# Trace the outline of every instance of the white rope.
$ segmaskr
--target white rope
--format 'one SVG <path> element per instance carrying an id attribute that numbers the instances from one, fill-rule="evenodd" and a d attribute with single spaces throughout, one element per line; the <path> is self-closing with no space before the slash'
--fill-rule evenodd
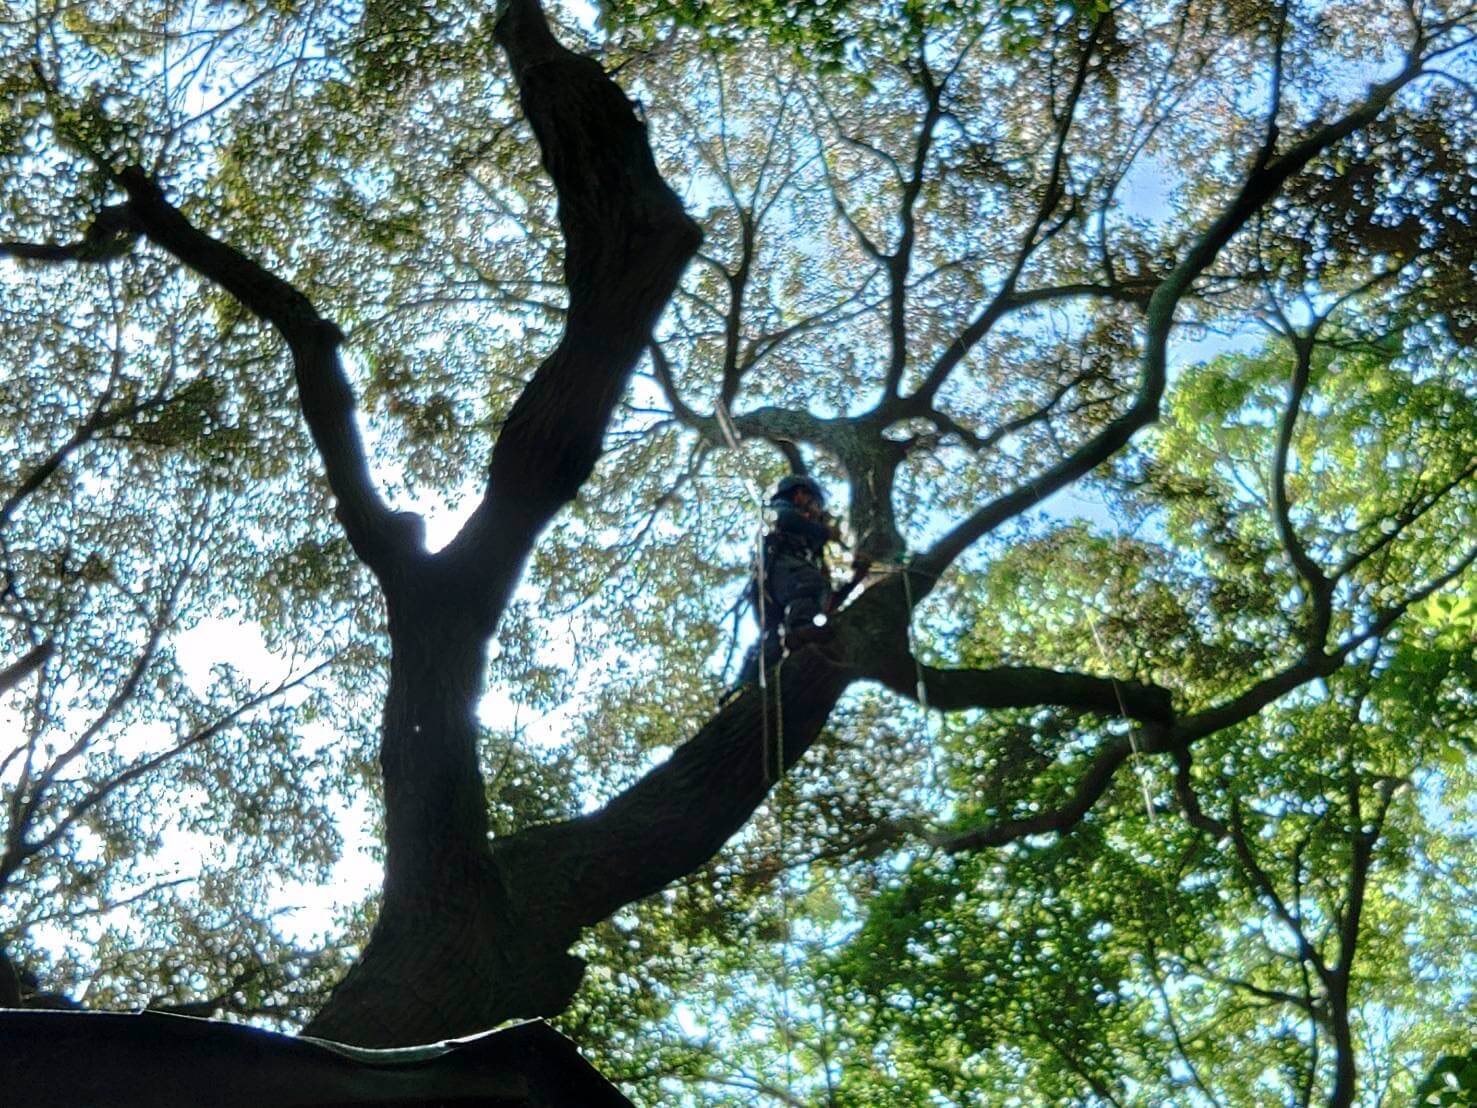
<path id="1" fill-rule="evenodd" d="M 1137 737 L 1136 723 L 1129 719 L 1121 688 L 1090 603 L 1084 608 L 1103 669 L 1111 683 L 1121 717 L 1127 722 L 1132 761 L 1141 789 L 1149 827 L 1156 826 L 1156 817 L 1149 780 L 1152 772 L 1145 763 Z M 1165 874 L 1156 868 L 1154 872 L 1156 884 L 1164 904 L 1165 921 L 1173 939 L 1182 943 L 1178 919 L 1175 912 L 1171 884 Z M 1117 532 L 1122 534 L 1123 528 L 1112 503 L 1107 502 L 1105 506 Z M 1161 990 L 1161 996 L 1167 1012 L 1170 1008 L 1169 995 Z"/>
<path id="2" fill-rule="evenodd" d="M 907 607 L 907 643 L 914 666 L 917 700 L 926 717 L 929 710 L 926 684 L 920 659 L 918 653 L 913 617 L 915 606 L 911 583 L 911 570 L 908 565 L 895 567 L 902 577 Z"/>
<path id="3" fill-rule="evenodd" d="M 1128 724 L 1128 735 L 1135 772 L 1140 784 L 1149 822 L 1153 824 L 1156 818 L 1147 774 L 1137 736 L 1137 729 L 1133 720 L 1129 718 L 1119 682 L 1114 675 L 1114 669 L 1103 642 L 1091 605 L 1087 604 L 1085 609 L 1092 635 L 1105 671 L 1113 689 L 1120 715 Z"/>
<path id="4" fill-rule="evenodd" d="M 754 504 L 756 516 L 753 569 L 756 592 L 755 615 L 758 632 L 758 680 L 761 696 L 762 768 L 767 782 L 777 782 L 783 771 L 783 762 L 777 768 L 771 765 L 772 756 L 769 735 L 769 702 L 765 655 L 766 629 L 764 625 L 765 598 L 767 586 L 764 554 L 765 504 L 761 491 L 750 478 L 740 473 L 739 478 L 747 490 Z M 715 405 L 716 422 L 729 449 L 737 453 L 741 451 L 741 445 L 726 404 L 721 397 Z M 777 720 L 780 713 L 777 703 Z"/>
<path id="5" fill-rule="evenodd" d="M 783 1023 L 780 1030 L 784 1044 L 786 1091 L 793 1094 L 791 1011 L 789 970 L 790 934 L 789 891 L 785 863 L 786 834 L 783 779 L 785 770 L 783 723 L 782 671 L 789 654 L 783 614 L 777 631 L 781 650 L 774 674 L 775 740 L 773 754 L 769 736 L 769 704 L 764 617 L 767 581 L 764 556 L 765 502 L 759 489 L 747 476 L 742 479 L 755 505 L 757 521 L 754 555 L 754 576 L 757 591 L 755 609 L 759 637 L 756 645 L 761 699 L 761 722 L 763 769 L 766 781 L 775 785 L 776 850 L 780 865 L 778 876 L 782 932 L 780 986 Z M 716 421 L 729 449 L 736 452 L 741 450 L 738 436 L 725 402 L 720 398 L 715 406 Z"/>
<path id="6" fill-rule="evenodd" d="M 789 966 L 791 947 L 788 876 L 786 868 L 785 767 L 782 689 L 783 666 L 790 655 L 786 628 L 786 618 L 782 618 L 778 631 L 781 648 L 779 663 L 775 671 L 776 732 L 776 755 L 777 763 L 775 803 L 776 847 L 780 865 L 780 900 L 782 933 L 780 987 L 784 1024 L 782 1031 L 785 1054 L 785 1079 L 787 1091 L 792 1091 L 792 1020 Z"/>

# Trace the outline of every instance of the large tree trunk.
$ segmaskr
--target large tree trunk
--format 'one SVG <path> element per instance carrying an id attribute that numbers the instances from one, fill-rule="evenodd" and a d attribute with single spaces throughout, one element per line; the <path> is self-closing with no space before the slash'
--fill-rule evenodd
<path id="1" fill-rule="evenodd" d="M 486 495 L 460 536 L 437 556 L 404 551 L 377 570 L 388 598 L 393 659 L 382 741 L 387 846 L 384 900 L 369 945 L 307 1032 L 363 1045 L 399 1045 L 476 1031 L 510 1017 L 551 1014 L 568 1005 L 584 967 L 566 951 L 592 917 L 574 871 L 577 843 L 511 862 L 489 849 L 484 788 L 477 764 L 475 708 L 485 676 L 485 649 L 537 536 L 559 508 L 575 496 L 598 459 L 611 412 L 701 236 L 657 171 L 644 131 L 625 96 L 594 61 L 567 50 L 553 37 L 536 0 L 513 0 L 503 6 L 496 29 L 519 84 L 522 102 L 557 190 L 570 304 L 564 336 L 514 404 L 493 451 Z"/>
<path id="2" fill-rule="evenodd" d="M 389 686 L 384 710 L 380 758 L 385 796 L 387 901 L 432 896 L 464 887 L 468 875 L 481 872 L 487 861 L 487 806 L 477 761 L 478 725 L 475 712 L 486 669 L 486 636 L 480 620 L 473 618 L 454 584 L 441 584 L 428 572 L 402 590 L 389 591 L 388 612 L 392 654 Z"/>
<path id="3" fill-rule="evenodd" d="M 475 711 L 485 683 L 487 631 L 481 612 L 468 603 L 460 577 L 441 574 L 434 562 L 387 586 L 392 657 L 380 752 L 385 798 L 386 866 L 380 914 L 368 945 L 327 1006 L 306 1028 L 308 1034 L 368 1046 L 408 1045 L 483 1030 L 510 1017 L 554 1014 L 567 1005 L 584 967 L 566 953 L 579 928 L 514 891 L 490 850 L 485 789 L 477 758 L 479 728 Z"/>
<path id="4" fill-rule="evenodd" d="M 531 827 L 489 844 L 476 769 L 472 712 L 481 685 L 482 643 L 460 614 L 454 590 L 437 597 L 416 589 L 410 609 L 391 604 L 395 657 L 382 760 L 385 776 L 389 847 L 383 907 L 370 944 L 306 1033 L 367 1046 L 401 1045 L 472 1033 L 510 1018 L 554 1015 L 566 1007 L 580 983 L 584 964 L 568 953 L 583 929 L 703 865 L 749 820 L 782 774 L 810 750 L 842 694 L 880 655 L 905 650 L 907 607 L 902 583 L 895 579 L 864 594 L 836 620 L 836 641 L 800 650 L 769 675 L 767 687 L 751 686 L 727 703 L 667 760 L 596 812 L 563 822 Z"/>
<path id="5" fill-rule="evenodd" d="M 406 694 L 404 682 L 392 687 L 385 740 L 386 791 L 407 807 L 390 826 L 384 901 L 369 945 L 305 1033 L 367 1046 L 403 1045 L 471 1033 L 511 1018 L 557 1014 L 566 1007 L 582 979 L 583 963 L 568 952 L 583 929 L 703 864 L 749 819 L 782 771 L 810 748 L 839 696 L 856 675 L 817 649 L 805 650 L 784 668 L 782 713 L 774 690 L 749 689 L 712 719 L 670 759 L 599 811 L 567 822 L 530 828 L 489 845 L 484 831 L 478 849 L 446 848 L 453 841 L 439 836 L 464 818 L 454 811 L 464 783 L 446 778 L 447 805 L 439 806 L 434 792 L 421 792 L 424 783 L 464 760 L 471 744 L 456 734 L 458 710 L 443 698 L 451 689 L 429 648 L 422 687 Z M 409 785 L 402 757 L 420 762 Z M 400 834 L 418 835 L 404 850 L 392 844 Z M 427 730 L 433 718 L 442 730 Z"/>

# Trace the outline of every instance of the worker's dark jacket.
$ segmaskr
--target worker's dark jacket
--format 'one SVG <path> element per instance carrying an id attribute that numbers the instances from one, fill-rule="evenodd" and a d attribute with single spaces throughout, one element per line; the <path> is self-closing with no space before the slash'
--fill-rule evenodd
<path id="1" fill-rule="evenodd" d="M 831 597 L 831 583 L 824 566 L 823 551 L 830 536 L 829 527 L 796 509 L 787 499 L 771 500 L 776 524 L 763 540 L 763 580 L 751 582 L 751 594 L 764 628 L 761 638 L 749 648 L 732 693 L 759 678 L 761 657 L 767 669 L 782 658 L 781 626 L 789 633 L 801 627 L 812 627 L 815 615 L 825 612 Z"/>
<path id="2" fill-rule="evenodd" d="M 782 624 L 788 629 L 810 624 L 815 616 L 825 611 L 831 592 L 831 584 L 823 563 L 823 550 L 831 535 L 828 527 L 798 510 L 788 500 L 778 499 L 770 503 L 775 515 L 775 526 L 764 538 L 764 583 L 761 617 L 766 632 L 773 631 Z"/>

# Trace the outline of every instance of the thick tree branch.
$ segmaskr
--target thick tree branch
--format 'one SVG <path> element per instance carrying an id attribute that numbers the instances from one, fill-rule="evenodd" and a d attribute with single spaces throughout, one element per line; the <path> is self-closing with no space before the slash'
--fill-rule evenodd
<path id="1" fill-rule="evenodd" d="M 699 867 L 747 822 L 777 780 L 776 765 L 791 766 L 812 744 L 854 674 L 812 646 L 790 658 L 762 689 L 751 685 L 718 712 L 664 762 L 597 811 L 571 820 L 531 827 L 492 841 L 490 859 L 462 861 L 443 878 L 450 883 L 436 893 L 430 931 L 425 913 L 391 912 L 388 882 L 385 909 L 366 953 L 308 1028 L 308 1033 L 366 1044 L 427 1040 L 463 1033 L 513 1017 L 560 1012 L 578 987 L 584 965 L 566 953 L 583 929 L 607 917 L 620 906 L 653 893 Z M 454 1011 L 438 998 L 437 983 L 471 976 L 487 987 Z M 411 993 L 385 994 L 387 982 L 404 982 Z"/>
<path id="2" fill-rule="evenodd" d="M 54 649 L 52 642 L 48 640 L 34 646 L 18 659 L 0 670 L 0 694 L 6 693 L 19 685 L 49 659 Z"/>
<path id="3" fill-rule="evenodd" d="M 356 424 L 354 397 L 337 352 L 342 336 L 336 325 L 321 317 L 307 296 L 241 252 L 198 229 L 165 196 L 159 186 L 138 167 L 121 170 L 116 179 L 129 195 L 129 208 L 140 229 L 153 242 L 188 267 L 232 294 L 252 313 L 279 330 L 291 351 L 301 407 L 337 503 L 336 512 L 356 553 L 382 577 L 410 549 L 414 532 L 409 521 L 389 511 L 374 487 Z"/>
<path id="4" fill-rule="evenodd" d="M 720 393 L 720 401 L 725 409 L 730 409 L 738 394 L 742 378 L 743 368 L 740 361 L 740 343 L 743 309 L 754 258 L 756 243 L 756 226 L 753 216 L 747 209 L 740 207 L 737 211 L 740 228 L 740 255 L 738 267 L 732 274 L 726 274 L 729 292 L 729 307 L 724 319 L 724 347 Z"/>
<path id="5" fill-rule="evenodd" d="M 771 678 L 766 690 L 752 684 L 727 704 L 667 761 L 596 812 L 565 823 L 532 828 L 494 844 L 494 855 L 507 881 L 533 885 L 524 899 L 547 914 L 562 916 L 561 931 L 594 924 L 624 904 L 657 891 L 707 861 L 749 819 L 777 779 L 770 766 L 790 767 L 814 744 L 835 703 L 855 675 L 813 646 L 790 658 Z"/>
<path id="6" fill-rule="evenodd" d="M 1174 719 L 1169 691 L 1153 685 L 1031 666 L 1003 666 L 980 669 L 944 669 L 916 664 L 910 655 L 900 653 L 878 658 L 876 668 L 867 674 L 902 696 L 918 699 L 918 677 L 921 672 L 927 706 L 944 711 L 1053 705 L 1110 716 L 1122 716 L 1142 722 L 1168 724 Z"/>
<path id="7" fill-rule="evenodd" d="M 931 840 L 934 845 L 950 853 L 1001 846 L 1035 835 L 1066 832 L 1082 820 L 1109 788 L 1118 769 L 1134 753 L 1129 738 L 1119 736 L 1108 741 L 1092 759 L 1079 778 L 1069 798 L 1062 804 L 1027 817 L 1004 819 L 956 834 L 937 836 Z"/>
<path id="8" fill-rule="evenodd" d="M 1080 776 L 1069 798 L 1062 804 L 1026 818 L 1003 820 L 959 834 L 931 837 L 929 841 L 950 852 L 1002 845 L 1031 835 L 1067 831 L 1082 819 L 1107 790 L 1117 769 L 1137 750 L 1140 754 L 1172 753 L 1177 761 L 1176 793 L 1191 823 L 1217 839 L 1236 838 L 1239 815 L 1229 823 L 1215 820 L 1201 809 L 1189 781 L 1189 749 L 1195 741 L 1247 720 L 1290 691 L 1340 668 L 1354 649 L 1389 630 L 1407 609 L 1458 578 L 1477 562 L 1476 546 L 1443 573 L 1376 615 L 1365 628 L 1343 639 L 1333 652 L 1307 653 L 1295 663 L 1267 677 L 1226 702 L 1180 718 L 1168 717 L 1167 693 L 1152 686 L 1122 684 L 1123 708 L 1112 714 L 1126 714 L 1146 724 L 1137 740 L 1118 735 L 1104 744 Z M 947 698 L 963 695 L 958 690 L 973 688 L 980 701 L 1000 697 L 986 706 L 1028 706 L 1032 703 L 1061 704 L 1102 712 L 1090 703 L 1113 691 L 1111 680 L 1045 670 L 1021 678 L 1042 694 L 1038 700 L 1007 700 L 1012 691 L 1003 681 L 1008 671 L 958 671 L 957 688 L 941 683 L 939 691 Z M 895 666 L 888 679 L 878 678 L 904 695 L 916 696 L 914 671 Z M 932 684 L 924 669 L 932 705 Z M 1320 978 L 1329 972 L 1326 964 L 1319 969 Z M 951 706 L 965 706 L 946 699 Z"/>
<path id="9" fill-rule="evenodd" d="M 493 449 L 485 495 L 465 527 L 443 554 L 483 607 L 485 626 L 493 626 L 538 535 L 560 508 L 577 494 L 599 457 L 610 418 L 652 330 L 700 240 L 700 233 L 656 168 L 644 130 L 625 95 L 594 60 L 569 51 L 555 39 L 536 0 L 512 0 L 502 6 L 494 31 L 518 82 L 521 103 L 558 196 L 569 304 L 561 343 L 537 369 L 512 408 Z"/>
<path id="10" fill-rule="evenodd" d="M 11 257 L 21 260 L 48 262 L 93 262 L 106 261 L 126 254 L 141 233 L 129 204 L 105 206 L 97 214 L 81 240 L 66 244 L 34 243 L 15 241 L 0 241 L 0 257 Z"/>
<path id="11" fill-rule="evenodd" d="M 1148 302 L 1142 378 L 1138 394 L 1130 407 L 1077 449 L 1022 486 L 986 504 L 949 531 L 914 563 L 927 587 L 972 543 L 1086 474 L 1121 450 L 1138 431 L 1156 420 L 1167 377 L 1167 347 L 1177 305 L 1230 239 L 1277 194 L 1283 185 L 1322 152 L 1375 120 L 1399 91 L 1421 74 L 1420 58 L 1412 57 L 1398 75 L 1372 87 L 1358 106 L 1336 120 L 1318 128 L 1283 153 L 1250 172 L 1237 195 L 1198 237 L 1178 264 L 1159 283 Z"/>
<path id="12" fill-rule="evenodd" d="M 1257 682 L 1230 700 L 1184 717 L 1175 724 L 1170 742 L 1174 745 L 1183 745 L 1227 728 L 1252 717 L 1263 708 L 1310 681 L 1330 675 L 1342 665 L 1343 655 L 1338 652 L 1327 654 L 1320 652 L 1305 655 L 1297 662 Z"/>
<path id="13" fill-rule="evenodd" d="M 1346 636 L 1332 651 L 1310 651 L 1293 664 L 1259 681 L 1231 700 L 1181 718 L 1174 726 L 1168 740 L 1171 747 L 1184 745 L 1248 719 L 1285 694 L 1312 680 L 1334 673 L 1356 649 L 1388 631 L 1408 610 L 1465 573 L 1477 560 L 1477 546 L 1473 546 L 1442 573 L 1375 614 L 1363 628 Z"/>
<path id="14" fill-rule="evenodd" d="M 1314 339 L 1312 334 L 1292 337 L 1294 352 L 1294 368 L 1287 401 L 1279 426 L 1274 455 L 1271 487 L 1273 515 L 1284 550 L 1307 590 L 1311 617 L 1306 637 L 1308 650 L 1320 652 L 1324 649 L 1332 620 L 1333 580 L 1327 576 L 1308 553 L 1296 530 L 1291 514 L 1291 505 L 1287 487 L 1287 474 L 1292 442 L 1297 422 L 1310 381 Z"/>

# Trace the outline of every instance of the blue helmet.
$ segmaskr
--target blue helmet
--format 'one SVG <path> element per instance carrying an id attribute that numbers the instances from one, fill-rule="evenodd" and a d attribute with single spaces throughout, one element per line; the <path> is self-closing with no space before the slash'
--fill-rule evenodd
<path id="1" fill-rule="evenodd" d="M 791 499 L 796 491 L 803 490 L 807 492 L 819 502 L 823 504 L 825 500 L 825 495 L 820 485 L 812 478 L 807 475 L 799 474 L 792 474 L 781 479 L 778 483 L 771 499 Z"/>

